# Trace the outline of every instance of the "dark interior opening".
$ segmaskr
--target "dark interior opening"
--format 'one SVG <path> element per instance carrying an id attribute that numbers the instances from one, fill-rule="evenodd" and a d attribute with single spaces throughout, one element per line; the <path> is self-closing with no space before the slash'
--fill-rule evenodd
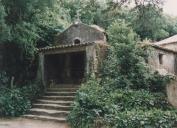
<path id="1" fill-rule="evenodd" d="M 159 64 L 161 64 L 162 66 L 163 62 L 163 54 L 159 53 Z"/>
<path id="2" fill-rule="evenodd" d="M 81 40 L 79 39 L 74 39 L 74 44 L 80 44 L 81 42 Z"/>
<path id="3" fill-rule="evenodd" d="M 85 70 L 85 61 L 86 56 L 85 52 L 74 52 L 72 53 L 59 54 L 47 55 L 45 57 L 45 77 L 47 84 L 51 83 L 52 80 L 55 84 L 78 84 L 82 82 L 84 78 Z"/>

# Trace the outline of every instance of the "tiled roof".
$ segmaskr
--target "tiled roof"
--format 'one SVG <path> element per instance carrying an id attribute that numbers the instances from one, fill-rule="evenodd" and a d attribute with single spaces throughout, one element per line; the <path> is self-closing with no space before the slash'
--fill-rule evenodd
<path id="1" fill-rule="evenodd" d="M 175 35 L 173 36 L 168 38 L 161 41 L 154 43 L 157 45 L 164 45 L 172 43 L 177 43 L 177 35 Z"/>
<path id="2" fill-rule="evenodd" d="M 105 30 L 99 26 L 95 25 L 91 25 L 89 26 L 103 33 L 105 33 Z"/>
<path id="3" fill-rule="evenodd" d="M 171 49 L 165 48 L 159 45 L 151 44 L 149 44 L 153 47 L 164 51 L 173 53 L 177 54 L 177 51 L 175 51 Z"/>
<path id="4" fill-rule="evenodd" d="M 85 46 L 90 45 L 95 43 L 93 42 L 88 42 L 88 43 L 74 44 L 63 45 L 51 46 L 46 47 L 38 49 L 39 52 L 51 50 L 60 49 L 74 47 Z"/>

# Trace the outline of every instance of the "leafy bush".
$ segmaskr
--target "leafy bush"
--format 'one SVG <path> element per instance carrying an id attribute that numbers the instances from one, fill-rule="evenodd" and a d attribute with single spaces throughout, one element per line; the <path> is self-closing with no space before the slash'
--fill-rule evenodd
<path id="1" fill-rule="evenodd" d="M 160 92 L 165 90 L 166 83 L 170 82 L 170 77 L 168 76 L 162 76 L 160 75 L 156 72 L 152 72 L 149 68 L 145 61 L 147 55 L 139 45 L 139 41 L 136 34 L 133 31 L 128 25 L 123 22 L 119 22 L 117 21 L 112 24 L 108 29 L 109 41 L 111 45 L 109 49 L 109 53 L 104 62 L 104 65 L 102 69 L 102 79 L 104 76 L 103 83 L 104 84 L 109 85 L 113 88 L 121 88 L 142 89 L 149 89 L 152 91 L 156 92 Z"/>
<path id="2" fill-rule="evenodd" d="M 139 110 L 148 110 L 156 108 L 166 110 L 170 109 L 169 103 L 168 102 L 164 94 L 160 93 L 158 93 L 152 94 L 152 93 L 148 91 L 142 90 L 135 91 L 131 90 L 127 89 L 129 90 L 117 90 L 113 92 L 111 92 L 110 96 L 110 100 L 112 100 L 108 102 L 115 105 L 120 109 L 117 111 L 122 111 L 131 110 L 133 108 Z"/>
<path id="3" fill-rule="evenodd" d="M 107 58 L 106 58 L 102 73 L 103 77 L 108 77 L 112 79 L 117 83 L 115 83 L 116 87 L 118 85 L 122 87 L 120 88 L 125 88 L 129 87 L 133 89 L 146 88 L 149 86 L 148 79 L 150 77 L 148 68 L 146 67 L 144 58 L 143 57 L 145 56 L 143 51 L 139 46 L 137 43 L 139 40 L 136 35 L 130 27 L 124 22 L 114 22 L 108 29 L 109 41 L 112 47 L 111 47 Z"/>
<path id="4" fill-rule="evenodd" d="M 73 128 L 97 128 L 98 122 L 105 126 L 109 126 L 111 128 L 123 127 L 132 128 L 143 127 L 147 126 L 154 127 L 165 127 L 174 125 L 175 121 L 177 121 L 177 116 L 172 106 L 170 106 L 164 93 L 153 93 L 149 91 L 145 90 L 137 90 L 125 89 L 107 90 L 104 85 L 102 87 L 96 79 L 91 79 L 85 84 L 81 87 L 77 94 L 75 101 L 73 105 L 73 109 L 69 115 L 68 119 L 70 123 Z M 145 121 L 144 126 L 139 124 Z"/>
<path id="5" fill-rule="evenodd" d="M 25 113 L 31 108 L 31 104 L 32 100 L 33 100 L 37 97 L 41 95 L 42 90 L 39 85 L 33 84 L 31 85 L 25 86 L 21 88 L 8 89 L 6 88 L 0 88 L 0 116 L 19 116 Z"/>
<path id="6" fill-rule="evenodd" d="M 35 83 L 37 84 L 31 83 L 33 84 L 30 84 L 27 86 L 22 87 L 20 90 L 21 93 L 28 99 L 32 101 L 33 100 L 40 96 L 41 96 L 44 91 L 43 85 L 42 87 L 40 83 Z"/>
<path id="7" fill-rule="evenodd" d="M 0 101 L 0 115 L 3 116 L 18 116 L 25 113 L 31 106 L 31 104 L 29 100 L 25 97 L 23 95 L 20 91 L 19 89 L 15 89 L 11 90 L 5 90 L 2 94 L 1 92 Z"/>
<path id="8" fill-rule="evenodd" d="M 8 83 L 9 85 L 10 78 L 8 77 L 6 72 L 2 71 L 1 73 L 0 71 L 0 87 L 7 87 Z"/>
<path id="9" fill-rule="evenodd" d="M 138 40 L 135 33 L 124 23 L 115 22 L 110 26 L 108 31 L 109 39 L 111 46 L 108 55 L 104 63 L 101 78 L 90 79 L 87 83 L 84 84 L 78 92 L 74 104 L 73 109 L 69 115 L 68 119 L 70 123 L 73 128 L 145 128 L 143 127 L 156 128 L 158 127 L 162 128 L 166 128 L 173 127 L 177 120 L 177 116 L 176 112 L 173 107 L 169 105 L 166 95 L 164 92 L 166 84 L 170 81 L 170 76 L 161 76 L 160 74 L 152 72 L 149 68 L 145 63 L 144 56 L 145 56 L 141 48 L 137 45 Z"/>
<path id="10" fill-rule="evenodd" d="M 177 115 L 172 111 L 163 111 L 155 109 L 154 110 L 146 111 L 134 110 L 130 111 L 126 111 L 122 113 L 118 113 L 116 116 L 114 115 L 113 114 L 111 118 L 109 115 L 109 122 L 112 122 L 111 123 L 109 127 L 112 128 L 146 128 L 171 128 L 175 126 Z M 110 119 L 114 119 L 112 120 L 110 121 Z"/>
<path id="11" fill-rule="evenodd" d="M 104 88 L 101 86 L 99 86 L 99 82 L 98 82 L 94 80 L 91 80 L 86 84 L 81 87 L 79 92 L 77 93 L 76 100 L 74 103 L 73 109 L 68 118 L 68 119 L 72 125 L 72 127 L 77 128 L 89 128 L 93 127 L 93 123 L 96 117 L 103 114 L 104 112 L 103 108 L 104 104 Z M 91 90 L 93 91 L 90 91 Z"/>
<path id="12" fill-rule="evenodd" d="M 160 75 L 158 72 L 154 72 L 154 73 L 150 75 L 149 82 L 149 90 L 153 92 L 165 92 L 166 86 L 173 78 L 174 80 L 173 76 L 168 76 L 170 75 L 164 76 Z"/>

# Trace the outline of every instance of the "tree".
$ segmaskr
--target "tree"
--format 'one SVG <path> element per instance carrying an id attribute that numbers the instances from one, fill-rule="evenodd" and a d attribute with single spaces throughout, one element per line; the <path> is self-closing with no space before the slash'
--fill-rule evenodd
<path id="1" fill-rule="evenodd" d="M 163 17 L 165 21 L 164 20 L 164 24 L 165 28 L 164 27 L 165 31 L 167 31 L 169 34 L 169 36 L 173 36 L 173 35 L 177 34 L 177 18 L 175 17 L 170 16 L 168 15 L 164 15 Z"/>
<path id="2" fill-rule="evenodd" d="M 2 44 L 2 40 L 3 41 L 10 38 L 10 34 L 9 29 L 5 23 L 5 19 L 4 19 L 6 15 L 4 8 L 4 7 L 1 2 L 0 0 L 0 41 Z"/>
<path id="3" fill-rule="evenodd" d="M 63 6 L 61 7 L 64 7 L 69 13 L 71 17 L 71 18 L 73 22 L 76 18 L 77 13 L 79 13 L 81 21 L 88 24 L 99 24 L 100 20 L 101 20 L 100 18 L 103 13 L 101 12 L 105 9 L 106 5 L 101 1 L 97 0 L 87 0 L 83 1 L 79 0 L 70 0 L 66 1 L 63 1 L 61 2 Z"/>
<path id="4" fill-rule="evenodd" d="M 145 6 L 141 5 L 138 6 L 133 9 L 132 18 L 132 26 L 137 33 L 139 36 L 140 34 L 141 39 L 143 39 L 147 38 L 153 40 L 159 40 L 161 39 L 169 36 L 169 34 L 165 29 L 166 24 L 165 23 L 165 19 L 163 18 L 163 14 L 161 12 L 162 10 L 152 5 L 149 4 Z"/>
<path id="5" fill-rule="evenodd" d="M 61 30 L 67 26 L 69 21 L 67 15 L 60 7 L 60 3 L 56 0 L 37 0 L 33 1 L 29 0 L 2 0 L 1 6 L 4 7 L 5 17 L 2 19 L 7 27 L 10 28 L 10 32 L 11 38 L 7 37 L 5 42 L 6 44 L 6 49 L 4 55 L 4 68 L 7 72 L 9 76 L 15 76 L 15 82 L 20 83 L 26 81 L 31 80 L 35 77 L 35 73 L 36 65 L 34 65 L 35 61 L 36 51 L 36 46 L 44 46 L 49 45 L 52 43 L 54 35 L 60 30 Z M 47 36 L 50 35 L 50 38 Z"/>
<path id="6" fill-rule="evenodd" d="M 111 24 L 107 31 L 109 39 L 110 48 L 107 59 L 104 64 L 103 71 L 99 78 L 92 78 L 85 83 L 81 87 L 78 91 L 75 100 L 73 108 L 68 117 L 68 120 L 72 128 L 96 128 L 100 127 L 117 128 L 123 128 L 152 127 L 173 127 L 176 121 L 177 114 L 173 111 L 174 109 L 169 104 L 165 95 L 162 90 L 165 90 L 166 85 L 169 81 L 163 76 L 151 73 L 144 62 L 143 53 L 141 48 L 138 43 L 139 41 L 136 34 L 130 26 L 123 21 L 116 21 Z M 168 116 L 164 116 L 168 114 L 169 112 Z"/>
<path id="7" fill-rule="evenodd" d="M 117 85 L 122 87 L 139 88 L 148 88 L 148 85 L 147 80 L 149 76 L 148 74 L 149 72 L 145 65 L 146 65 L 144 59 L 144 54 L 142 50 L 138 45 L 139 39 L 135 32 L 123 21 L 124 22 L 120 21 L 119 22 L 115 22 L 109 27 L 107 32 L 108 32 L 109 41 L 112 47 L 111 52 L 106 60 L 104 65 L 106 65 L 103 69 L 103 75 L 104 77 L 108 77 L 112 76 L 111 80 L 112 79 L 114 79 L 117 83 L 113 85 Z"/>

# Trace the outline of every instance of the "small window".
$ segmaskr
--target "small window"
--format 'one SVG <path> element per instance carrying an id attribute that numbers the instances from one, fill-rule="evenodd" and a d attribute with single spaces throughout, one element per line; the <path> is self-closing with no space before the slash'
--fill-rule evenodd
<path id="1" fill-rule="evenodd" d="M 161 64 L 162 66 L 163 62 L 163 56 L 165 55 L 160 53 L 159 56 L 159 64 Z"/>
<path id="2" fill-rule="evenodd" d="M 78 38 L 74 39 L 73 43 L 74 41 L 74 44 L 80 44 L 81 42 L 82 41 Z"/>

